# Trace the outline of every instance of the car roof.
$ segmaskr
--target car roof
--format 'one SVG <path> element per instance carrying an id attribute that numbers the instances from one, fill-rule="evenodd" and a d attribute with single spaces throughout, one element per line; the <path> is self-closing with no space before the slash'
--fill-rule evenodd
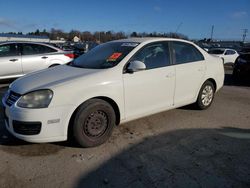
<path id="1" fill-rule="evenodd" d="M 44 42 L 39 42 L 25 41 L 3 41 L 1 42 L 0 43 L 0 44 L 4 44 L 17 43 L 24 43 L 37 44 L 47 44 Z"/>
<path id="2" fill-rule="evenodd" d="M 5 42 L 0 42 L 0 45 L 5 44 L 10 44 L 14 43 L 21 44 L 23 43 L 28 44 L 37 44 L 47 46 L 55 49 L 59 51 L 64 51 L 62 50 L 61 49 L 47 43 L 42 42 L 38 42 L 26 41 L 3 41 Z"/>
<path id="3" fill-rule="evenodd" d="M 221 47 L 223 48 L 210 48 L 210 50 L 225 50 L 223 51 L 227 50 L 231 50 L 235 51 L 237 50 L 229 48 L 225 48 Z"/>
<path id="4" fill-rule="evenodd" d="M 131 38 L 123 39 L 112 41 L 110 42 L 134 42 L 139 43 L 150 42 L 165 41 L 179 41 L 191 43 L 191 42 L 186 40 L 173 38 L 156 37 L 144 37 L 142 38 Z"/>

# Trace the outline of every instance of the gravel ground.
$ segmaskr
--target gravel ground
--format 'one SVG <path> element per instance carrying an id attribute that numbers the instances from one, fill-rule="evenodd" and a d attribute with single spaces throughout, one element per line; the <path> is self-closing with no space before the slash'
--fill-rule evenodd
<path id="1" fill-rule="evenodd" d="M 2 112 L 0 118 L 0 183 L 1 187 L 90 187 L 206 187 L 250 187 L 250 88 L 248 84 L 234 82 L 231 77 L 231 72 L 227 70 L 225 85 L 216 96 L 213 105 L 205 111 L 198 111 L 188 107 L 181 108 L 157 114 L 118 126 L 107 143 L 95 148 L 79 148 L 74 144 L 66 142 L 59 143 L 37 144 L 28 143 L 15 139 L 4 129 Z M 6 84 L 2 84 L 0 90 L 1 97 L 6 89 Z"/>

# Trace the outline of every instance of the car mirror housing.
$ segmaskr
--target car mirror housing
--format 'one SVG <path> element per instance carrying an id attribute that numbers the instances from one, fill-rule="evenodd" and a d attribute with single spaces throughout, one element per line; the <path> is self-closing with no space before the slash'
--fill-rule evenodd
<path id="1" fill-rule="evenodd" d="M 136 61 L 131 61 L 128 66 L 127 71 L 129 73 L 137 72 L 143 70 L 147 69 L 146 68 L 146 66 L 142 61 L 134 60 Z"/>

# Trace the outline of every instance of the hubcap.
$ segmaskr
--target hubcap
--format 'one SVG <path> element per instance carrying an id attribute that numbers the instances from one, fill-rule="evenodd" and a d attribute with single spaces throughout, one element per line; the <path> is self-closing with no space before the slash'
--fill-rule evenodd
<path id="1" fill-rule="evenodd" d="M 102 136 L 105 132 L 108 126 L 108 117 L 105 112 L 101 111 L 96 111 L 89 114 L 89 115 L 86 119 L 84 123 L 84 130 L 83 130 L 86 135 L 90 137 L 98 137 Z"/>
<path id="2" fill-rule="evenodd" d="M 212 103 L 213 96 L 214 92 L 213 94 L 213 90 L 212 86 L 209 85 L 205 86 L 205 87 L 202 92 L 201 99 L 203 105 L 206 106 L 210 105 L 211 101 Z"/>

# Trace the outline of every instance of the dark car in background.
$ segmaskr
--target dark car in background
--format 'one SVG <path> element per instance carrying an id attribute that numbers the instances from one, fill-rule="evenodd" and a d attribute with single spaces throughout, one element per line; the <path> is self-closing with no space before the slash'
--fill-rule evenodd
<path id="1" fill-rule="evenodd" d="M 241 79 L 245 80 L 250 81 L 250 48 L 243 48 L 241 52 L 239 57 L 236 60 L 234 65 L 233 76 L 236 79 Z"/>

